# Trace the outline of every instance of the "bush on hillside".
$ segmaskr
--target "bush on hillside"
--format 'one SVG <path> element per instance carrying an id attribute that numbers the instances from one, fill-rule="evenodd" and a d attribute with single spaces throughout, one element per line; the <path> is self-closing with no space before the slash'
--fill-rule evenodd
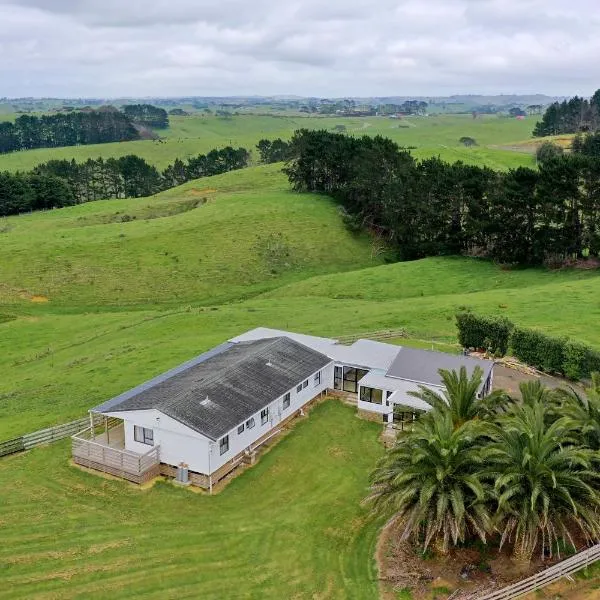
<path id="1" fill-rule="evenodd" d="M 563 148 L 557 144 L 547 141 L 539 146 L 536 151 L 536 158 L 539 163 L 544 163 L 563 154 Z"/>
<path id="2" fill-rule="evenodd" d="M 456 313 L 456 322 L 458 330 L 458 335 L 459 343 L 465 348 L 484 348 L 495 355 L 504 356 L 508 349 L 510 335 L 514 325 L 506 317 L 494 317 L 478 315 L 467 311 Z"/>
<path id="3" fill-rule="evenodd" d="M 476 146 L 478 145 L 475 139 L 471 137 L 467 136 L 464 136 L 459 139 L 459 143 L 465 146 L 466 147 L 471 147 Z"/>

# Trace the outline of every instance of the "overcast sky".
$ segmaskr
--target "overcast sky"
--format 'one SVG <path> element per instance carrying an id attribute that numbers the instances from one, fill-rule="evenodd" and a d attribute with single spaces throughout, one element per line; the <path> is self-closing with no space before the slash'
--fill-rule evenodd
<path id="1" fill-rule="evenodd" d="M 463 93 L 546 93 L 552 95 L 590 94 L 600 86 L 600 0 L 217 0 L 0 0 L 0 96 L 40 96 L 81 97 L 286 94 L 325 96 L 414 95 L 445 95 Z"/>

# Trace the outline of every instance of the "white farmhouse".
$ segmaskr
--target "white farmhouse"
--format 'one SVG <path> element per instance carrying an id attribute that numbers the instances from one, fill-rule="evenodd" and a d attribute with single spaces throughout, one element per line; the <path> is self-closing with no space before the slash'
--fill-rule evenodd
<path id="1" fill-rule="evenodd" d="M 183 484 L 191 483 L 209 489 L 243 462 L 253 462 L 256 449 L 279 432 L 284 424 L 302 412 L 308 403 L 325 393 L 342 394 L 356 399 L 359 412 L 364 416 L 389 423 L 412 420 L 418 412 L 428 410 L 429 406 L 408 393 L 422 386 L 443 392 L 439 369 L 453 370 L 465 366 L 469 374 L 478 366 L 484 371 L 480 395 L 486 395 L 492 387 L 493 362 L 468 357 L 414 349 L 362 339 L 350 345 L 339 344 L 336 340 L 258 327 L 90 410 L 93 425 L 101 417 L 105 426 L 101 433 L 93 426 L 73 437 L 73 461 L 141 484 L 160 474 L 177 478 Z"/>

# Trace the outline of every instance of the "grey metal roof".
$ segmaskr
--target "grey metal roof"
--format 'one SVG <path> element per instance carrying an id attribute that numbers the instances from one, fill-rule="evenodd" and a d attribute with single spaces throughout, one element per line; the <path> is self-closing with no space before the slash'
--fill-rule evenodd
<path id="1" fill-rule="evenodd" d="M 439 373 L 439 369 L 452 370 L 459 370 L 463 365 L 466 369 L 468 376 L 472 374 L 477 365 L 483 370 L 483 383 L 486 379 L 494 365 L 493 361 L 464 356 L 411 348 L 401 347 L 400 351 L 390 366 L 386 374 L 387 376 L 400 378 L 421 383 L 426 383 L 436 385 L 444 385 Z"/>
<path id="2" fill-rule="evenodd" d="M 329 363 L 331 359 L 287 337 L 280 337 L 238 343 L 219 347 L 220 351 L 202 360 L 202 355 L 191 361 L 164 375 L 99 406 L 93 411 L 104 412 L 117 412 L 135 410 L 156 409 L 211 439 L 216 440 Z"/>

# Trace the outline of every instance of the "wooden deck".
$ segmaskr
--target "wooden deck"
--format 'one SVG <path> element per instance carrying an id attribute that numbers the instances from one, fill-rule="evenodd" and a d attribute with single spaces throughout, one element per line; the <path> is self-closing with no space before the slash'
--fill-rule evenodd
<path id="1" fill-rule="evenodd" d="M 110 474 L 140 484 L 150 480 L 160 473 L 159 446 L 154 446 L 147 452 L 142 454 L 125 449 L 123 423 L 114 426 L 105 431 L 92 434 L 91 427 L 72 436 L 72 457 L 74 462 L 80 465 Z"/>

